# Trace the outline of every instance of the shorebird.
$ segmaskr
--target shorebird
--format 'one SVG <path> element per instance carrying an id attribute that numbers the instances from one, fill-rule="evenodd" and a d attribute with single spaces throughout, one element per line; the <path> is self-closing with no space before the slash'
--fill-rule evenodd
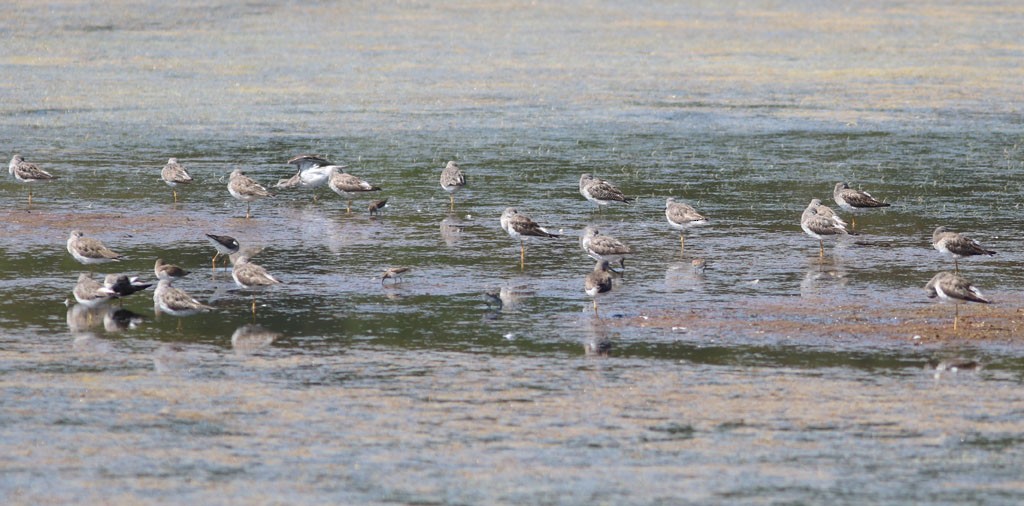
<path id="1" fill-rule="evenodd" d="M 833 197 L 834 201 L 843 209 L 852 212 L 856 212 L 860 210 L 883 207 L 889 207 L 890 204 L 879 201 L 867 192 L 849 188 L 848 183 L 840 182 L 834 186 Z M 852 228 L 855 228 L 855 217 L 851 217 Z"/>
<path id="2" fill-rule="evenodd" d="M 9 173 L 21 182 L 30 183 L 38 181 L 47 181 L 59 178 L 42 169 L 35 164 L 25 161 L 21 154 L 14 154 L 9 164 Z M 31 205 L 32 201 L 32 189 L 29 185 L 28 204 Z"/>
<path id="3" fill-rule="evenodd" d="M 162 259 L 158 258 L 155 262 L 154 271 L 155 276 L 159 279 L 169 278 L 173 280 L 179 279 L 188 275 L 190 272 L 176 265 L 165 263 Z"/>
<path id="4" fill-rule="evenodd" d="M 171 157 L 161 171 L 161 177 L 164 182 L 172 188 L 172 194 L 174 202 L 179 201 L 175 190 L 178 185 L 190 184 L 194 181 L 187 169 L 178 162 L 177 158 Z"/>
<path id="5" fill-rule="evenodd" d="M 115 295 L 115 297 L 122 298 L 143 290 L 152 286 L 152 283 L 143 283 L 139 281 L 138 277 L 132 277 L 122 274 L 106 274 L 104 281 L 103 286 Z"/>
<path id="6" fill-rule="evenodd" d="M 205 234 L 208 239 L 217 251 L 212 259 L 213 269 L 216 270 L 216 259 L 221 255 L 228 256 L 238 252 L 240 248 L 238 241 L 234 238 L 230 236 L 223 235 Z"/>
<path id="7" fill-rule="evenodd" d="M 817 214 L 831 220 L 840 226 L 845 227 L 849 225 L 837 215 L 830 207 L 823 205 L 820 199 L 815 198 L 811 200 L 809 205 L 815 207 Z"/>
<path id="8" fill-rule="evenodd" d="M 160 279 L 158 283 L 153 295 L 155 308 L 160 312 L 168 313 L 173 316 L 182 317 L 212 310 L 213 308 L 196 300 L 183 290 L 171 286 L 171 279 Z"/>
<path id="9" fill-rule="evenodd" d="M 927 284 L 925 288 L 929 298 L 939 297 L 944 300 L 953 300 L 955 307 L 955 312 L 953 330 L 957 331 L 958 307 L 961 301 L 966 302 L 991 303 L 983 296 L 980 291 L 967 280 L 961 276 L 947 271 L 943 271 L 935 275 Z"/>
<path id="10" fill-rule="evenodd" d="M 99 306 L 115 297 L 115 293 L 111 290 L 92 278 L 91 274 L 85 273 L 80 273 L 77 283 L 73 290 L 73 295 L 76 301 L 84 307 L 92 309 Z"/>
<path id="11" fill-rule="evenodd" d="M 597 295 L 608 292 L 612 289 L 613 284 L 608 260 L 602 260 L 597 262 L 592 271 L 586 275 L 584 282 L 585 293 L 593 299 L 593 306 L 596 316 L 598 311 Z"/>
<path id="12" fill-rule="evenodd" d="M 337 194 L 348 199 L 347 208 L 347 212 L 351 213 L 352 198 L 351 194 L 364 192 L 379 191 L 382 189 L 353 175 L 338 170 L 339 166 L 335 166 L 328 181 L 329 187 Z"/>
<path id="13" fill-rule="evenodd" d="M 595 227 L 589 226 L 585 228 L 580 240 L 580 244 L 583 250 L 592 258 L 598 261 L 605 260 L 610 262 L 614 261 L 618 261 L 620 266 L 624 268 L 624 260 L 626 256 L 632 253 L 631 249 L 616 238 L 606 235 L 602 235 Z"/>
<path id="14" fill-rule="evenodd" d="M 824 258 L 823 240 L 823 236 L 840 235 L 846 235 L 848 233 L 844 226 L 835 220 L 834 214 L 831 214 L 831 210 L 826 211 L 822 211 L 822 215 L 818 213 L 819 209 L 825 206 L 815 205 L 815 198 L 802 213 L 800 225 L 803 231 L 808 235 L 815 239 L 819 240 L 819 258 Z"/>
<path id="15" fill-rule="evenodd" d="M 559 235 L 551 233 L 539 225 L 526 215 L 519 213 L 517 209 L 509 207 L 504 210 L 500 219 L 501 226 L 512 238 L 520 240 L 521 250 L 521 269 L 525 269 L 525 238 L 530 236 L 552 238 L 559 237 Z"/>
<path id="16" fill-rule="evenodd" d="M 245 218 L 247 219 L 251 218 L 250 205 L 251 202 L 260 198 L 269 197 L 274 196 L 265 188 L 250 178 L 240 169 L 234 169 L 230 174 L 229 178 L 228 189 L 230 193 L 234 198 L 246 202 L 247 210 Z"/>
<path id="17" fill-rule="evenodd" d="M 332 165 L 323 155 L 300 155 L 288 160 L 287 164 L 297 166 L 297 171 L 295 175 L 288 179 L 279 181 L 275 187 L 280 188 L 289 188 L 297 186 L 315 188 L 323 185 L 327 183 L 333 171 L 337 168 L 344 168 L 345 166 Z M 318 199 L 314 192 L 314 202 Z"/>
<path id="18" fill-rule="evenodd" d="M 251 289 L 255 289 L 281 283 L 278 279 L 269 274 L 265 268 L 257 264 L 251 263 L 247 255 L 237 253 L 230 256 L 233 264 L 232 271 L 232 277 L 237 285 L 242 288 Z M 256 308 L 255 290 L 252 293 L 252 312 L 255 316 Z"/>
<path id="19" fill-rule="evenodd" d="M 376 200 L 372 202 L 368 205 L 368 209 L 370 216 L 379 213 L 383 208 L 387 207 L 388 199 L 382 199 L 380 200 Z"/>
<path id="20" fill-rule="evenodd" d="M 940 226 L 934 230 L 932 238 L 932 245 L 939 252 L 951 255 L 954 260 L 955 272 L 959 273 L 958 264 L 958 259 L 969 256 L 982 255 L 987 255 L 991 256 L 996 254 L 996 252 L 984 248 L 975 240 L 961 233 L 951 232 L 945 226 Z"/>
<path id="21" fill-rule="evenodd" d="M 384 280 L 391 278 L 395 280 L 395 284 L 401 282 L 401 275 L 409 271 L 412 268 L 406 267 L 391 267 L 384 271 L 381 280 L 381 285 L 384 286 Z"/>
<path id="22" fill-rule="evenodd" d="M 454 211 L 454 193 L 466 185 L 466 180 L 458 164 L 454 161 L 448 161 L 440 176 L 440 185 L 445 191 L 449 193 L 450 199 L 450 210 Z"/>
<path id="23" fill-rule="evenodd" d="M 121 260 L 122 256 L 106 247 L 101 241 L 93 238 L 86 238 L 81 231 L 75 230 L 71 232 L 67 242 L 67 251 L 79 262 L 87 265 L 104 263 Z"/>
<path id="24" fill-rule="evenodd" d="M 614 202 L 620 202 L 628 204 L 634 201 L 634 198 L 628 198 L 615 186 L 611 183 L 605 180 L 597 178 L 588 173 L 581 174 L 579 182 L 579 191 L 581 195 L 589 201 L 595 203 L 599 209 Z"/>
<path id="25" fill-rule="evenodd" d="M 670 226 L 674 229 L 680 231 L 681 255 L 684 250 L 685 239 L 683 232 L 688 228 L 696 226 L 702 226 L 707 224 L 707 219 L 696 211 L 692 206 L 684 203 L 676 202 L 673 197 L 666 198 L 665 216 Z"/>

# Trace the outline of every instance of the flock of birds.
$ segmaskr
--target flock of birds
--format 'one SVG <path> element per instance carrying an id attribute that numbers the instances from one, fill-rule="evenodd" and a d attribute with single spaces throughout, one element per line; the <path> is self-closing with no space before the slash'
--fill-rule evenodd
<path id="1" fill-rule="evenodd" d="M 956 306 L 953 327 L 957 329 L 959 302 L 990 303 L 977 288 L 959 274 L 958 258 L 996 254 L 968 236 L 938 226 L 933 233 L 932 243 L 935 250 L 953 257 L 955 270 L 937 273 L 925 286 L 928 297 L 952 300 Z M 360 193 L 379 191 L 378 187 L 345 171 L 346 166 L 333 164 L 321 155 L 300 155 L 289 160 L 288 164 L 296 166 L 296 174 L 280 181 L 274 187 L 280 189 L 300 187 L 315 188 L 326 184 L 336 193 L 348 199 L 347 211 L 351 212 L 352 198 Z M 581 248 L 597 263 L 584 280 L 584 290 L 593 300 L 593 309 L 597 313 L 597 295 L 613 290 L 614 262 L 624 269 L 625 258 L 632 253 L 632 248 L 588 225 L 580 238 Z M 153 269 L 158 282 L 153 297 L 155 310 L 176 316 L 186 316 L 213 309 L 171 284 L 189 272 L 157 259 Z M 239 242 L 232 237 L 206 234 L 216 251 L 212 261 L 215 270 L 219 255 L 227 256 L 232 265 L 232 278 L 239 287 L 252 290 L 281 282 L 250 259 L 251 254 L 240 252 Z M 153 286 L 122 274 L 108 274 L 101 284 L 88 273 L 82 273 L 72 293 L 79 304 L 91 308 Z M 800 224 L 805 234 L 819 241 L 819 257 L 824 258 L 824 238 L 854 234 L 853 229 L 837 214 L 815 197 L 802 213 Z M 520 242 L 520 268 L 525 269 L 526 239 L 530 237 L 550 238 L 559 237 L 513 207 L 507 207 L 501 215 L 500 226 L 510 237 Z M 67 241 L 67 250 L 80 264 L 91 265 L 119 261 L 122 257 L 96 239 L 87 237 L 78 230 L 72 231 Z M 579 181 L 579 194 L 600 208 L 617 203 L 628 204 L 634 201 L 612 183 L 589 174 L 582 174 Z M 692 227 L 706 225 L 709 221 L 691 206 L 668 197 L 665 206 L 665 216 L 669 226 L 680 233 L 680 252 L 685 251 L 685 231 Z M 228 189 L 231 196 L 246 203 L 246 220 L 251 217 L 251 202 L 274 195 L 269 190 L 249 177 L 239 168 L 230 173 Z M 851 188 L 841 181 L 834 186 L 833 200 L 843 209 L 852 213 L 891 206 L 864 191 Z M 29 183 L 57 178 L 16 153 L 9 164 L 9 172 L 19 181 Z M 171 187 L 174 201 L 178 200 L 176 187 L 194 182 L 188 170 L 171 157 L 161 171 L 161 179 Z M 456 162 L 450 160 L 440 173 L 440 186 L 449 194 L 452 211 L 455 192 L 466 185 L 466 178 Z M 389 278 L 399 280 L 408 267 L 394 267 L 384 272 L 380 283 Z M 368 209 L 372 215 L 388 203 L 385 199 L 372 202 Z M 694 269 L 704 269 L 704 259 L 694 259 Z M 252 309 L 255 316 L 256 304 L 254 291 Z M 29 205 L 33 197 L 29 187 Z"/>

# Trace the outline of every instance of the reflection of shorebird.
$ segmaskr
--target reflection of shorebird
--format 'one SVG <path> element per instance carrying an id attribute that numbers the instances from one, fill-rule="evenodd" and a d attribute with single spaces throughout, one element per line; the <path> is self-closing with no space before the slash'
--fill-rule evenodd
<path id="1" fill-rule="evenodd" d="M 95 308 L 111 300 L 115 295 L 113 291 L 105 287 L 97 281 L 88 273 L 80 273 L 77 283 L 73 290 L 73 296 L 78 303 L 87 308 Z"/>
<path id="2" fill-rule="evenodd" d="M 169 279 L 160 279 L 154 292 L 154 304 L 159 311 L 178 317 L 190 316 L 198 313 L 212 310 L 213 308 L 200 302 L 192 297 L 183 290 L 173 287 Z"/>
<path id="3" fill-rule="evenodd" d="M 606 235 L 601 235 L 595 227 L 589 226 L 585 228 L 580 240 L 580 244 L 583 250 L 592 258 L 598 261 L 605 260 L 611 262 L 618 261 L 620 266 L 624 268 L 624 258 L 633 252 L 630 248 L 614 237 Z"/>
<path id="4" fill-rule="evenodd" d="M 450 216 L 445 218 L 440 222 L 439 227 L 440 234 L 446 245 L 451 246 L 458 242 L 465 227 L 456 219 Z"/>
<path id="5" fill-rule="evenodd" d="M 103 325 L 105 330 L 109 332 L 120 332 L 137 328 L 144 320 L 143 316 L 126 309 L 120 308 L 108 307 L 103 315 Z"/>
<path id="6" fill-rule="evenodd" d="M 454 193 L 466 185 L 466 179 L 459 166 L 455 161 L 448 161 L 440 176 L 440 185 L 445 191 L 449 193 L 450 199 L 450 209 L 454 211 Z"/>
<path id="7" fill-rule="evenodd" d="M 852 189 L 845 182 L 839 182 L 834 186 L 833 198 L 836 203 L 841 208 L 851 212 L 855 212 L 859 210 L 883 207 L 888 207 L 891 205 L 878 200 L 865 191 Z M 855 228 L 855 218 L 851 220 L 853 228 Z"/>
<path id="8" fill-rule="evenodd" d="M 990 303 L 990 301 L 983 296 L 980 291 L 967 280 L 960 275 L 946 271 L 944 271 L 935 275 L 927 284 L 925 288 L 928 293 L 928 298 L 935 298 L 936 296 L 944 300 L 953 300 L 955 307 L 955 313 L 953 329 L 957 331 L 958 312 L 958 308 L 960 301 L 969 302 Z"/>
<path id="9" fill-rule="evenodd" d="M 696 226 L 702 226 L 707 224 L 707 219 L 696 211 L 692 206 L 684 203 L 676 202 L 673 197 L 666 198 L 665 216 L 670 226 L 674 229 L 680 231 L 681 254 L 684 250 L 684 242 L 685 240 L 683 232 L 687 229 Z"/>
<path id="10" fill-rule="evenodd" d="M 230 257 L 233 263 L 232 272 L 232 277 L 237 285 L 242 288 L 250 289 L 254 289 L 281 283 L 280 281 L 268 273 L 266 269 L 259 265 L 250 262 L 249 257 L 243 254 L 235 254 Z M 256 309 L 255 291 L 253 291 L 252 308 L 253 315 Z"/>
<path id="11" fill-rule="evenodd" d="M 808 235 L 815 239 L 819 240 L 819 258 L 824 258 L 823 240 L 823 236 L 844 235 L 848 234 L 844 226 L 838 223 L 833 217 L 829 217 L 830 210 L 824 214 L 818 214 L 818 209 L 813 200 L 803 212 L 801 218 L 801 229 Z"/>
<path id="12" fill-rule="evenodd" d="M 84 237 L 84 234 L 80 231 L 76 230 L 71 232 L 67 242 L 67 249 L 72 256 L 79 262 L 87 265 L 104 263 L 121 260 L 122 256 L 106 247 L 102 242 L 96 239 Z"/>
<path id="13" fill-rule="evenodd" d="M 381 285 L 384 286 L 384 280 L 390 278 L 394 279 L 394 283 L 396 284 L 402 281 L 401 275 L 409 271 L 411 269 L 408 267 L 392 267 L 385 270 L 381 278 Z"/>
<path id="14" fill-rule="evenodd" d="M 281 333 L 272 331 L 258 324 L 246 324 L 237 328 L 233 333 L 231 337 L 232 348 L 237 352 L 241 353 L 250 352 L 270 346 L 275 341 L 281 337 Z"/>
<path id="15" fill-rule="evenodd" d="M 216 260 L 220 255 L 229 256 L 239 251 L 240 246 L 237 240 L 231 236 L 223 235 L 205 234 L 208 239 L 217 251 L 212 259 L 213 267 L 216 270 Z"/>
<path id="16" fill-rule="evenodd" d="M 168 264 L 163 261 L 164 260 L 159 258 L 155 261 L 154 270 L 155 276 L 159 279 L 169 278 L 173 280 L 179 279 L 187 276 L 191 272 L 173 264 Z"/>
<path id="17" fill-rule="evenodd" d="M 524 241 L 526 237 L 539 237 L 552 238 L 559 237 L 559 235 L 551 233 L 539 225 L 526 215 L 519 213 L 517 209 L 509 207 L 504 210 L 500 220 L 501 226 L 512 238 L 520 240 L 521 250 L 521 269 L 525 268 L 525 245 Z"/>
<path id="18" fill-rule="evenodd" d="M 229 193 L 236 199 L 246 202 L 247 210 L 245 218 L 248 219 L 252 216 L 250 206 L 252 201 L 262 198 L 274 196 L 262 186 L 247 176 L 245 172 L 240 169 L 235 169 L 230 173 L 228 187 Z"/>
<path id="19" fill-rule="evenodd" d="M 174 202 L 179 201 L 175 190 L 178 185 L 190 184 L 194 181 L 187 169 L 178 162 L 177 158 L 172 157 L 168 159 L 167 164 L 161 169 L 161 177 L 164 182 L 172 188 L 172 194 Z"/>
<path id="20" fill-rule="evenodd" d="M 581 175 L 579 182 L 579 193 L 589 201 L 597 205 L 599 210 L 604 206 L 608 205 L 614 202 L 620 202 L 628 204 L 636 199 L 626 197 L 623 192 L 611 183 L 605 180 L 597 178 L 588 173 Z"/>
<path id="21" fill-rule="evenodd" d="M 9 164 L 9 172 L 18 181 L 31 184 L 29 185 L 28 204 L 31 205 L 32 201 L 32 194 L 31 183 L 38 181 L 46 181 L 58 179 L 58 177 L 51 174 L 32 163 L 26 162 L 21 154 L 15 154 L 12 158 Z"/>
<path id="22" fill-rule="evenodd" d="M 969 256 L 982 255 L 996 255 L 995 251 L 988 250 L 982 247 L 979 242 L 961 233 L 951 232 L 945 226 L 941 226 L 934 229 L 932 240 L 933 248 L 940 252 L 951 255 L 954 260 L 955 272 L 959 272 L 958 265 L 958 259 Z"/>
<path id="23" fill-rule="evenodd" d="M 328 185 L 334 192 L 343 197 L 348 199 L 347 204 L 347 212 L 351 214 L 352 194 L 365 192 L 380 191 L 381 188 L 373 185 L 368 182 L 348 173 L 338 171 L 336 165 L 328 181 Z"/>
<path id="24" fill-rule="evenodd" d="M 598 310 L 597 299 L 597 295 L 611 291 L 613 285 L 611 273 L 609 271 L 609 262 L 605 260 L 597 262 L 593 270 L 586 276 L 584 281 L 585 293 L 589 296 L 593 298 L 593 307 L 596 315 Z"/>

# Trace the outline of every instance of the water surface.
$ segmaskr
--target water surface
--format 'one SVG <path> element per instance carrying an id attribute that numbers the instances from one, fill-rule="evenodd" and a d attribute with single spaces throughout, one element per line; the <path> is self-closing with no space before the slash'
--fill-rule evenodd
<path id="1" fill-rule="evenodd" d="M 107 10 L 71 2 L 14 3 L 0 17 L 0 139 L 62 179 L 32 190 L 9 178 L 0 183 L 0 390 L 4 461 L 0 467 L 0 492 L 7 503 L 119 502 L 454 503 L 862 503 L 1008 503 L 1021 501 L 1020 331 L 1020 198 L 1024 169 L 1019 91 L 1023 10 L 1013 2 L 908 4 L 646 2 L 624 6 L 585 1 L 554 5 L 450 3 L 179 4 L 121 3 Z M 119 329 L 113 308 L 89 314 L 63 304 L 82 269 L 63 248 L 72 227 L 100 239 L 129 259 L 94 271 L 149 274 L 157 256 L 194 271 L 179 285 L 217 310 L 183 319 L 154 314 L 148 292 L 123 302 L 141 320 Z M 347 215 L 343 200 L 326 189 L 289 191 L 253 204 L 254 220 L 226 191 L 227 173 L 240 166 L 265 185 L 291 175 L 288 157 L 321 152 L 383 188 L 390 207 L 371 218 L 361 196 Z M 922 286 L 951 263 L 929 247 L 931 231 L 940 224 L 967 231 L 998 255 L 962 261 L 963 270 L 996 304 L 960 308 L 961 333 L 952 333 L 953 306 L 926 299 Z M 827 245 L 824 261 L 797 221 L 810 198 L 829 199 L 836 181 L 849 181 L 894 205 L 856 218 L 861 235 Z M 589 224 L 636 249 L 596 317 L 581 286 L 592 265 L 575 238 Z M 286 282 L 254 295 L 235 289 L 227 270 L 210 271 L 211 248 L 202 233 L 227 234 L 263 251 L 254 259 Z M 529 241 L 525 270 L 497 217 L 512 205 L 567 238 Z M 580 173 L 611 179 L 638 202 L 599 211 L 577 194 Z M 685 253 L 663 219 L 668 195 L 694 204 L 712 224 L 687 234 Z M 452 213 L 436 180 L 447 159 L 458 160 L 470 178 Z M 173 155 L 198 179 L 175 205 L 158 171 Z M 379 274 L 395 264 L 413 267 L 400 284 L 381 286 Z M 516 304 L 500 306 L 483 294 L 504 287 L 522 295 Z M 271 345 L 242 331 L 254 322 L 278 337 Z M 951 360 L 983 366 L 947 370 Z M 707 259 L 706 272 L 691 269 L 696 257 Z"/>

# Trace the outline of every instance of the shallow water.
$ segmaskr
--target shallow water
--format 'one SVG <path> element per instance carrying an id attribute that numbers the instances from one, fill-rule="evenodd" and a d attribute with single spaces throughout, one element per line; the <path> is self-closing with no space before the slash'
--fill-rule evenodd
<path id="1" fill-rule="evenodd" d="M 1012 3 L 902 5 L 644 3 L 626 8 L 592 2 L 480 6 L 470 3 L 181 4 L 174 8 L 127 1 L 114 11 L 51 1 L 10 5 L 0 20 L 0 139 L 62 179 L 32 190 L 8 177 L 0 183 L 0 369 L 1 493 L 6 503 L 137 502 L 535 503 L 822 502 L 1012 503 L 1021 501 L 1021 314 L 1019 224 L 1024 162 L 1019 93 L 1023 9 Z M 118 329 L 112 309 L 89 315 L 63 304 L 82 269 L 63 248 L 72 227 L 99 238 L 128 259 L 94 271 L 149 274 L 157 256 L 194 271 L 178 285 L 217 310 L 183 319 L 154 315 L 150 292 L 123 301 L 141 320 Z M 252 205 L 254 219 L 226 192 L 227 174 L 238 166 L 268 186 L 291 173 L 287 158 L 307 152 L 326 154 L 382 188 L 390 206 L 371 218 L 359 196 L 350 215 L 329 189 L 285 191 Z M 953 306 L 926 299 L 922 287 L 935 272 L 952 267 L 929 244 L 938 224 L 969 232 L 998 255 L 961 261 L 961 268 L 996 304 L 960 308 L 962 332 L 952 333 Z M 858 236 L 827 245 L 825 260 L 799 228 L 800 212 L 814 196 L 831 205 L 830 190 L 841 179 L 894 204 L 857 217 Z M 637 250 L 595 314 L 581 286 L 591 266 L 576 238 L 588 223 Z M 255 260 L 286 282 L 254 295 L 235 289 L 225 268 L 212 273 L 206 233 L 231 234 L 247 247 L 264 248 Z M 497 218 L 512 205 L 567 238 L 529 241 L 525 270 Z M 577 194 L 580 173 L 611 179 L 638 202 L 599 211 Z M 684 253 L 662 214 L 667 195 L 689 202 L 711 219 L 711 225 L 688 233 Z M 179 157 L 197 180 L 174 205 L 158 171 L 169 156 Z M 447 159 L 458 160 L 470 179 L 452 214 L 436 179 Z M 413 267 L 400 284 L 380 284 L 380 272 L 395 264 Z M 516 304 L 500 305 L 483 295 L 502 286 L 522 295 Z M 979 361 L 981 370 L 936 371 L 935 361 Z M 278 337 L 240 335 L 254 322 Z M 690 267 L 696 257 L 707 259 L 706 272 Z"/>

